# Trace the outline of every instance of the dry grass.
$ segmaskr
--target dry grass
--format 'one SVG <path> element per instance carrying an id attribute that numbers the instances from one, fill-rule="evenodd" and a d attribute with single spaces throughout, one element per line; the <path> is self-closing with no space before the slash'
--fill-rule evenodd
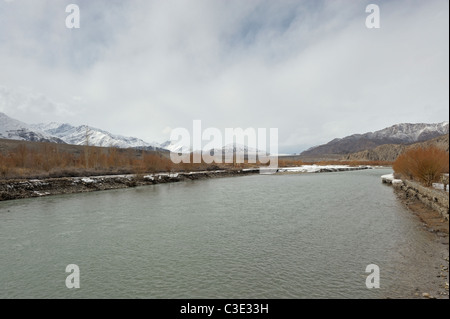
<path id="1" fill-rule="evenodd" d="M 223 169 L 234 170 L 264 166 L 269 164 L 255 163 L 249 163 L 246 159 L 245 163 L 236 163 L 208 164 L 203 161 L 199 163 L 193 163 L 191 154 L 191 163 L 174 164 L 170 159 L 169 154 L 155 151 L 142 151 L 131 149 L 108 148 L 89 146 L 78 146 L 62 144 L 2 140 L 0 146 L 0 179 L 25 178 L 36 178 L 86 176 L 120 174 L 136 174 L 140 175 L 149 173 L 217 170 Z M 393 163 L 383 162 L 337 161 L 324 161 L 314 163 L 320 165 L 349 165 L 353 166 L 364 165 L 389 165 Z M 314 164 L 295 159 L 279 159 L 278 167 L 290 167 Z"/>
<path id="2" fill-rule="evenodd" d="M 186 163 L 174 164 L 167 153 L 152 151 L 141 151 L 133 149 L 103 148 L 104 147 L 83 146 L 72 148 L 62 144 L 30 142 L 18 143 L 0 153 L 0 179 L 25 178 L 37 178 L 60 177 L 106 175 L 117 174 L 135 174 L 140 175 L 148 173 L 195 171 L 227 169 L 240 169 L 258 166 L 258 164 L 243 163 L 239 164 L 208 164 L 203 161 L 199 163 L 191 163 Z"/>
<path id="3" fill-rule="evenodd" d="M 122 150 L 114 148 L 88 147 L 84 147 L 79 153 L 66 151 L 57 144 L 47 143 L 40 143 L 29 148 L 28 144 L 20 144 L 15 148 L 10 150 L 5 153 L 0 153 L 0 178 L 43 177 L 58 177 L 105 174 L 120 174 L 140 172 L 145 169 L 151 172 L 156 172 L 165 170 L 170 167 L 171 162 L 169 158 L 156 152 L 150 152 L 131 150 Z"/>

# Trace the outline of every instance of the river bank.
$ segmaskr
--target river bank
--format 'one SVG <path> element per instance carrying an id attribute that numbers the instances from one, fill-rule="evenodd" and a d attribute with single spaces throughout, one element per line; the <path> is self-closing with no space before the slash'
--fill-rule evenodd
<path id="1" fill-rule="evenodd" d="M 157 184 L 178 182 L 188 180 L 193 180 L 226 177 L 242 176 L 256 174 L 264 174 L 265 170 L 260 171 L 260 168 L 250 168 L 246 169 L 220 170 L 207 171 L 185 172 L 176 172 L 152 174 L 135 174 L 115 175 L 53 178 L 43 179 L 24 179 L 0 180 L 0 201 L 55 195 L 79 193 L 106 190 L 118 189 Z M 304 167 L 282 168 L 276 169 L 276 173 L 315 173 L 338 172 L 368 169 L 372 167 L 366 166 L 353 167 L 347 166 L 327 166 L 309 165 Z M 273 172 L 273 169 L 267 170 Z"/>
<path id="2" fill-rule="evenodd" d="M 434 270 L 430 275 L 429 280 L 433 285 L 433 289 L 428 289 L 421 287 L 416 287 L 416 290 L 412 298 L 437 299 L 449 299 L 449 233 L 448 210 L 448 192 L 426 188 L 411 181 L 398 180 L 388 175 L 384 175 L 381 182 L 392 185 L 397 198 L 408 211 L 420 221 L 420 227 L 425 231 L 430 233 L 430 240 L 434 242 L 436 249 L 429 253 L 429 260 Z"/>
<path id="3" fill-rule="evenodd" d="M 435 289 L 426 292 L 418 287 L 414 297 L 418 298 L 435 299 L 433 298 L 444 299 L 449 299 L 449 222 L 437 211 L 424 204 L 420 200 L 415 197 L 411 197 L 405 196 L 405 192 L 397 188 L 395 192 L 397 196 L 402 203 L 412 214 L 416 216 L 421 223 L 422 229 L 431 233 L 431 239 L 436 243 L 437 251 L 438 252 L 430 253 L 430 261 L 432 264 L 435 271 L 431 276 L 432 279 L 435 284 Z"/>
<path id="4" fill-rule="evenodd" d="M 244 170 L 223 170 L 180 173 L 139 174 L 99 176 L 81 177 L 72 177 L 41 179 L 30 179 L 8 180 L 0 181 L 0 201 L 9 200 L 55 195 L 79 193 L 135 187 L 140 186 L 179 182 L 186 180 L 193 180 L 224 177 L 241 176 L 259 173 L 259 169 L 248 169 Z"/>

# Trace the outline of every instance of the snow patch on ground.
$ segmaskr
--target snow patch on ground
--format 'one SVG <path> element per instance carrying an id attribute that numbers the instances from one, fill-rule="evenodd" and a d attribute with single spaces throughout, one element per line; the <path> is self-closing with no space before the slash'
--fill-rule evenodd
<path id="1" fill-rule="evenodd" d="M 387 175 L 383 175 L 382 174 L 381 179 L 389 181 L 393 181 L 394 179 L 394 175 L 392 174 L 385 174 Z"/>
<path id="2" fill-rule="evenodd" d="M 392 184 L 395 185 L 399 185 L 403 184 L 403 181 L 400 179 L 395 179 L 394 174 L 385 174 L 387 175 L 382 175 L 381 178 L 384 183 Z"/>
<path id="3" fill-rule="evenodd" d="M 314 173 L 322 171 L 343 171 L 355 169 L 355 167 L 351 167 L 347 165 L 301 165 L 303 166 L 295 167 L 290 167 L 280 168 L 279 167 L 278 172 L 291 172 L 310 173 Z"/>
<path id="4" fill-rule="evenodd" d="M 440 183 L 434 183 L 432 184 L 433 188 L 440 190 L 444 190 L 444 184 Z M 445 190 L 447 191 L 445 192 L 449 192 L 449 187 L 450 185 L 447 185 Z"/>
<path id="5" fill-rule="evenodd" d="M 33 191 L 35 192 L 32 192 L 38 196 L 47 196 L 51 194 L 49 192 L 45 192 Z"/>

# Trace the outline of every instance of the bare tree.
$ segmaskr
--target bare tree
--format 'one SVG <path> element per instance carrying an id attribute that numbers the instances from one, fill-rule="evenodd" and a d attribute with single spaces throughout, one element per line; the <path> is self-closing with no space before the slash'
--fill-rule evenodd
<path id="1" fill-rule="evenodd" d="M 91 133 L 88 125 L 85 125 L 85 130 L 86 128 L 85 135 L 85 164 L 86 170 L 89 166 L 89 150 L 90 146 L 89 143 L 89 139 L 92 134 L 92 131 Z"/>

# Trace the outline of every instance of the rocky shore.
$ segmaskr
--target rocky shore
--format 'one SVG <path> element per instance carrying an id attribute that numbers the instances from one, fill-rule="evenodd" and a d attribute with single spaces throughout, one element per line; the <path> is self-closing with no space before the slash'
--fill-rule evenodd
<path id="1" fill-rule="evenodd" d="M 436 273 L 430 275 L 434 288 L 426 291 L 422 287 L 417 287 L 415 292 L 413 298 L 436 299 L 449 299 L 449 246 L 448 193 L 441 191 L 424 187 L 415 182 L 398 180 L 385 174 L 382 178 L 382 182 L 388 184 L 393 185 L 396 196 L 407 209 L 418 218 L 424 230 L 433 234 L 432 239 L 435 243 L 436 250 L 430 256 L 430 262 Z"/>
<path id="2" fill-rule="evenodd" d="M 259 169 L 248 169 L 244 170 L 226 170 L 206 171 L 182 173 L 167 173 L 140 175 L 116 175 L 104 176 L 52 178 L 39 180 L 35 179 L 5 180 L 0 181 L 0 201 L 36 197 L 97 191 L 125 188 L 166 183 L 178 182 L 186 180 L 193 180 L 222 177 L 241 176 L 259 173 Z"/>
<path id="3" fill-rule="evenodd" d="M 71 177 L 40 179 L 0 180 L 0 201 L 45 196 L 87 192 L 125 188 L 141 186 L 201 179 L 249 175 L 253 174 L 292 173 L 315 173 L 338 172 L 369 169 L 372 167 L 366 166 L 351 167 L 347 166 L 328 166 L 306 165 L 301 167 L 296 167 L 272 169 L 263 169 L 255 168 L 205 171 L 169 173 L 147 174 L 108 175 L 104 176 L 76 177 Z"/>
<path id="4" fill-rule="evenodd" d="M 414 296 L 415 298 L 436 299 L 449 299 L 449 224 L 448 219 L 445 219 L 438 210 L 432 208 L 424 203 L 416 197 L 408 196 L 406 192 L 400 188 L 395 188 L 396 195 L 407 209 L 419 219 L 425 231 L 427 231 L 433 234 L 432 239 L 436 244 L 436 252 L 432 253 L 430 251 L 430 261 L 433 265 L 435 272 L 432 277 L 433 277 L 436 284 L 434 289 L 429 291 L 423 291 L 419 287 Z"/>

